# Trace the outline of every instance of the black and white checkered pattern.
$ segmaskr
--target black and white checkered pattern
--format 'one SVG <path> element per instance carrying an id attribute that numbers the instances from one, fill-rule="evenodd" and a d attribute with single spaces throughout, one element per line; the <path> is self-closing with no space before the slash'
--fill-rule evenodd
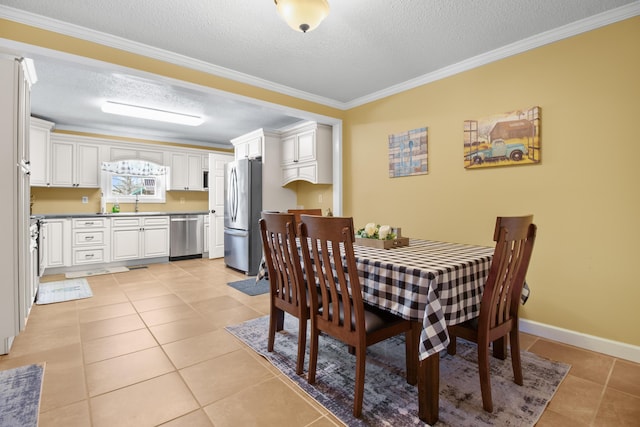
<path id="1" fill-rule="evenodd" d="M 446 348 L 449 341 L 446 326 L 463 322 L 479 315 L 483 287 L 491 265 L 494 248 L 415 239 L 411 239 L 409 246 L 385 250 L 365 246 L 353 245 L 359 274 L 362 280 L 364 298 L 369 304 L 378 306 L 411 320 L 422 321 L 423 327 L 419 351 L 421 360 Z"/>

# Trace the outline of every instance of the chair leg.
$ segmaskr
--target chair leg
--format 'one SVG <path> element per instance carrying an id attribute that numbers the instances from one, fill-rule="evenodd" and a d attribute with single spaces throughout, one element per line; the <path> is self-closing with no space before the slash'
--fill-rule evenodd
<path id="1" fill-rule="evenodd" d="M 491 393 L 491 386 L 489 370 L 489 348 L 488 344 L 482 344 L 479 342 L 477 347 L 481 390 L 483 405 L 484 410 L 490 413 L 493 412 L 493 409 Z"/>
<path id="2" fill-rule="evenodd" d="M 364 388 L 365 371 L 366 353 L 366 346 L 356 346 L 356 366 L 355 385 L 354 404 L 353 413 L 354 417 L 359 418 L 361 415 L 362 411 Z"/>
<path id="3" fill-rule="evenodd" d="M 520 347 L 519 342 L 519 331 L 516 329 L 512 329 L 510 333 L 510 342 L 511 346 L 510 351 L 511 351 L 512 367 L 514 375 L 514 379 L 515 383 L 519 385 L 523 385 L 523 379 L 521 361 Z"/>
<path id="4" fill-rule="evenodd" d="M 497 339 L 492 343 L 493 353 L 493 357 L 501 360 L 505 360 L 506 358 L 507 341 L 506 336 L 504 336 Z"/>
<path id="5" fill-rule="evenodd" d="M 454 335 L 450 333 L 449 335 L 450 341 L 447 347 L 447 353 L 450 355 L 455 355 L 457 351 L 457 337 Z"/>
<path id="6" fill-rule="evenodd" d="M 307 320 L 301 316 L 299 317 L 298 340 L 298 351 L 296 367 L 296 374 L 301 375 L 303 371 L 306 347 L 306 338 Z"/>
<path id="7" fill-rule="evenodd" d="M 272 352 L 274 347 L 275 333 L 283 329 L 284 315 L 284 311 L 281 310 L 272 305 L 270 312 L 269 328 L 268 337 L 268 352 Z"/>
<path id="8" fill-rule="evenodd" d="M 310 348 L 309 368 L 308 375 L 308 384 L 315 384 L 316 371 L 318 352 L 318 342 L 319 332 L 312 323 L 311 329 Z"/>

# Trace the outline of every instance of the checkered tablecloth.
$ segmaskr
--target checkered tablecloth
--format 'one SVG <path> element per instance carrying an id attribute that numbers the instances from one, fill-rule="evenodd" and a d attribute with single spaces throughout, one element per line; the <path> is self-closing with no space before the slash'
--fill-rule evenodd
<path id="1" fill-rule="evenodd" d="M 411 239 L 409 246 L 385 250 L 364 246 L 354 245 L 357 266 L 362 282 L 364 298 L 368 303 L 388 310 L 404 318 L 422 322 L 423 328 L 421 334 L 419 351 L 421 360 L 446 348 L 449 342 L 447 331 L 447 324 L 455 324 L 463 322 L 479 315 L 483 287 L 490 268 L 494 248 L 442 242 Z"/>

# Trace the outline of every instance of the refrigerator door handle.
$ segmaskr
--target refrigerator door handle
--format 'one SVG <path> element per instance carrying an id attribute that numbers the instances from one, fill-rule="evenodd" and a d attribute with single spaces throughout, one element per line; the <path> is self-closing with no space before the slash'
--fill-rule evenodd
<path id="1" fill-rule="evenodd" d="M 231 169 L 230 180 L 230 191 L 229 195 L 230 199 L 229 201 L 230 205 L 230 213 L 231 219 L 234 223 L 237 219 L 238 207 L 238 192 L 237 171 L 235 167 Z"/>

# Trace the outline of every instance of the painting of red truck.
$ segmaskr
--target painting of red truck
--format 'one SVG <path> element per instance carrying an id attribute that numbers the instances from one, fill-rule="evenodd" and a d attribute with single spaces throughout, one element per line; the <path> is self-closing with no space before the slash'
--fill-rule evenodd
<path id="1" fill-rule="evenodd" d="M 521 110 L 517 110 L 488 117 L 474 120 L 465 120 L 464 125 L 464 166 L 468 169 L 502 166 L 536 164 L 540 162 L 541 155 L 540 136 L 540 107 L 536 106 Z"/>

